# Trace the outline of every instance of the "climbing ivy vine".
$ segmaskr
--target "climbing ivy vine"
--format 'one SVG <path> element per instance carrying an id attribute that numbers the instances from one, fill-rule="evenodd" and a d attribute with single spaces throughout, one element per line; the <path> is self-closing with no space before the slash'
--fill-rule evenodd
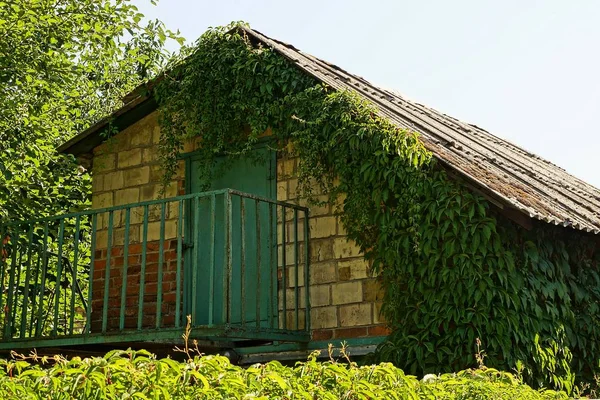
<path id="1" fill-rule="evenodd" d="M 389 360 L 413 373 L 453 371 L 475 365 L 476 340 L 482 340 L 489 366 L 519 370 L 533 385 L 572 389 L 576 382 L 592 381 L 600 366 L 600 322 L 599 318 L 600 286 L 596 240 L 573 231 L 541 224 L 528 231 L 501 216 L 485 199 L 446 175 L 425 148 L 416 133 L 404 130 L 379 117 L 373 107 L 351 92 L 334 90 L 305 74 L 274 51 L 254 42 L 232 26 L 211 29 L 174 61 L 153 91 L 160 105 L 161 151 L 165 184 L 172 179 L 185 139 L 201 136 L 202 172 L 209 179 L 216 154 L 226 153 L 232 156 L 246 154 L 269 127 L 277 149 L 298 154 L 300 193 L 310 199 L 323 192 L 340 205 L 341 217 L 350 238 L 356 241 L 381 279 L 385 292 L 383 312 L 394 332 L 375 354 L 378 359 Z"/>

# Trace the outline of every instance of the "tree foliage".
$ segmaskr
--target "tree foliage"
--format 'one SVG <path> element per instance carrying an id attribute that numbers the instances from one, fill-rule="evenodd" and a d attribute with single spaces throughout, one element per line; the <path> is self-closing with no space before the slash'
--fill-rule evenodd
<path id="1" fill-rule="evenodd" d="M 575 381 L 591 381 L 599 369 L 600 343 L 598 254 L 594 239 L 578 233 L 541 224 L 529 232 L 502 217 L 485 199 L 446 175 L 423 146 L 416 133 L 402 130 L 379 116 L 373 107 L 350 92 L 336 91 L 306 75 L 271 49 L 253 44 L 242 30 L 226 28 L 210 29 L 172 65 L 154 93 L 161 104 L 162 154 L 166 183 L 170 180 L 186 138 L 202 135 L 203 173 L 210 176 L 215 155 L 224 151 L 234 156 L 247 152 L 269 126 L 277 148 L 299 154 L 299 186 L 303 196 L 314 199 L 323 191 L 341 202 L 341 217 L 350 238 L 356 241 L 381 277 L 385 290 L 384 312 L 394 333 L 378 351 L 380 359 L 391 360 L 412 373 L 456 370 L 473 365 L 475 340 L 480 337 L 486 348 L 490 365 L 503 369 L 520 368 L 530 383 L 572 389 Z"/>
<path id="2" fill-rule="evenodd" d="M 77 166 L 70 157 L 58 155 L 55 150 L 57 146 L 121 105 L 121 97 L 140 82 L 156 73 L 167 56 L 163 46 L 168 37 L 178 38 L 156 21 L 143 25 L 142 16 L 128 0 L 0 0 L 0 116 L 0 220 L 15 220 L 48 215 L 83 207 L 88 199 L 90 186 L 89 175 Z"/>

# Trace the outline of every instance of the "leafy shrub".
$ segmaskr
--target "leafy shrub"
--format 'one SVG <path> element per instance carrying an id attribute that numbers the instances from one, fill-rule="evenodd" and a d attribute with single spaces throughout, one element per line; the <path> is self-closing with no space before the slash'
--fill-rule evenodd
<path id="1" fill-rule="evenodd" d="M 184 362 L 179 362 L 169 358 L 159 360 L 148 351 L 111 351 L 103 357 L 66 359 L 59 356 L 51 358 L 19 357 L 15 360 L 0 360 L 0 396 L 4 399 L 27 399 L 32 398 L 55 399 L 114 399 L 118 398 L 163 399 L 219 399 L 223 398 L 246 399 L 372 399 L 376 398 L 407 399 L 433 398 L 442 399 L 566 399 L 565 393 L 549 391 L 536 391 L 521 383 L 510 374 L 491 369 L 468 370 L 453 374 L 426 377 L 421 381 L 388 363 L 376 365 L 360 366 L 348 360 L 320 362 L 316 360 L 317 353 L 313 353 L 306 362 L 299 362 L 292 368 L 275 361 L 243 368 L 231 364 L 227 358 L 220 356 L 195 356 Z"/>

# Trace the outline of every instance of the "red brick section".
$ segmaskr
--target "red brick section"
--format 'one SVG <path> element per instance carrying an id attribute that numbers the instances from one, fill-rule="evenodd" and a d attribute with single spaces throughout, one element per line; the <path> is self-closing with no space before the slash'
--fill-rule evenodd
<path id="1" fill-rule="evenodd" d="M 312 340 L 319 341 L 333 339 L 345 339 L 367 337 L 386 336 L 391 333 L 390 329 L 384 325 L 375 325 L 373 326 L 368 326 L 354 327 L 330 329 L 320 329 L 312 331 Z"/>
<path id="2" fill-rule="evenodd" d="M 161 327 L 173 327 L 175 323 L 177 287 L 176 273 L 177 269 L 177 240 L 171 240 L 164 243 L 163 261 L 162 306 Z M 156 320 L 159 260 L 159 241 L 147 242 L 146 267 L 142 313 L 142 328 L 155 328 Z M 142 251 L 142 244 L 129 244 L 127 279 L 125 302 L 125 329 L 137 329 Z M 110 261 L 110 277 L 108 282 L 109 292 L 107 330 L 112 331 L 119 330 L 120 312 L 122 297 L 122 276 L 124 261 L 123 252 L 124 246 L 112 247 Z M 106 263 L 107 250 L 97 250 L 95 256 L 92 291 L 92 331 L 97 332 L 101 331 L 104 300 Z"/>

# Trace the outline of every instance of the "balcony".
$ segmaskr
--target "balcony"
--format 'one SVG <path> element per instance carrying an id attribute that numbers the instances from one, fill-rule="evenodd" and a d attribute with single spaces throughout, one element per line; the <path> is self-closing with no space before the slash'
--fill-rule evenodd
<path id="1" fill-rule="evenodd" d="M 308 240 L 308 209 L 230 189 L 224 189 L 22 222 L 11 222 L 0 227 L 0 269 L 0 310 L 4 311 L 0 324 L 0 349 L 13 349 L 158 342 L 170 344 L 180 344 L 187 317 L 191 316 L 192 338 L 207 342 L 250 343 L 277 341 L 307 342 L 310 338 L 308 288 L 305 277 L 309 276 Z"/>

